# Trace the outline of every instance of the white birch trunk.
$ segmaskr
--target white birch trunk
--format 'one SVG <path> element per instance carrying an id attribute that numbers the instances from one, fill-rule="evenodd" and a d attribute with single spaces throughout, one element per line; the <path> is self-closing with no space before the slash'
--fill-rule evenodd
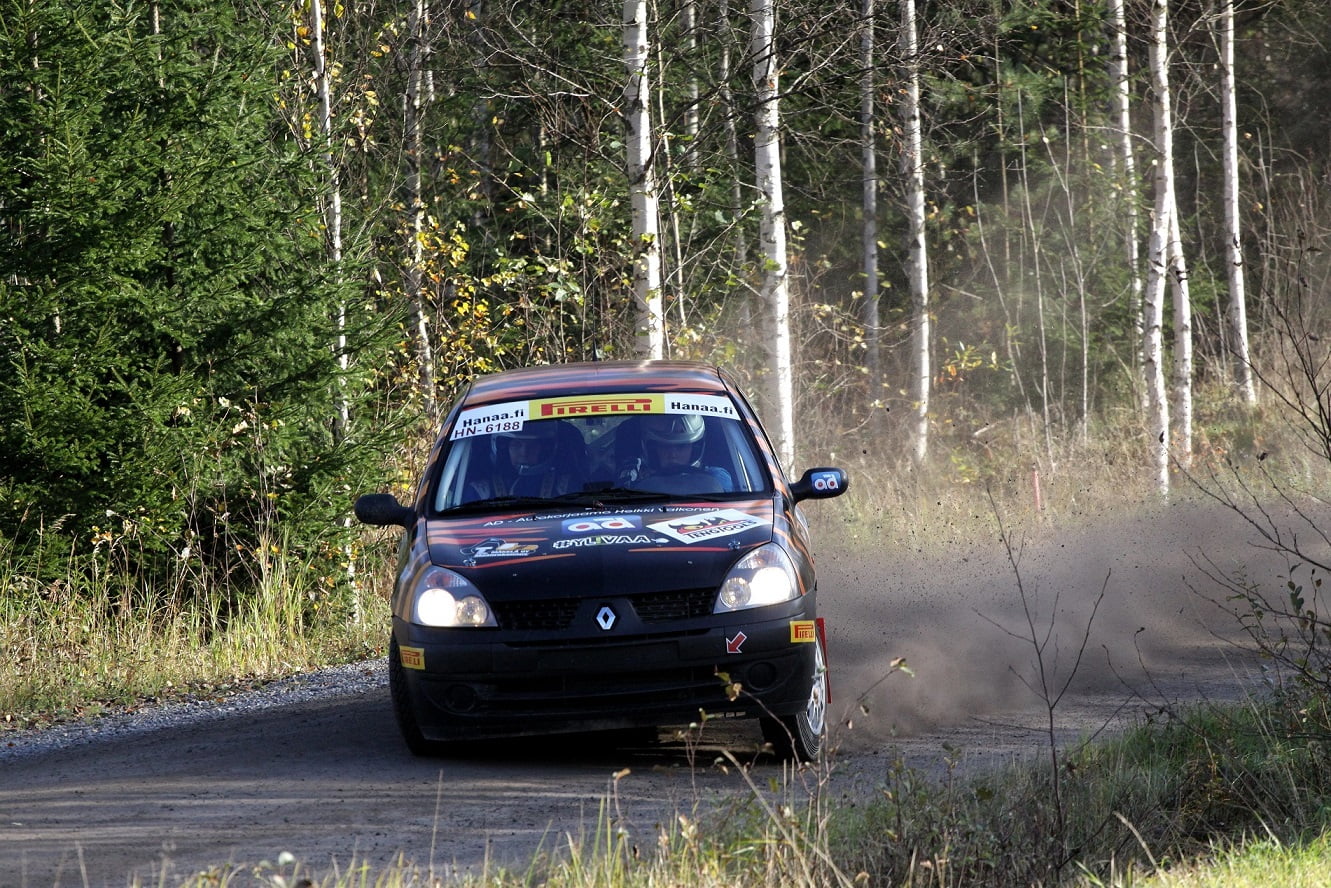
<path id="1" fill-rule="evenodd" d="M 862 252 L 865 303 L 863 314 L 866 342 L 866 364 L 870 410 L 876 414 L 873 407 L 881 398 L 880 320 L 878 295 L 877 198 L 878 177 L 876 166 L 875 84 L 874 62 L 876 37 L 874 20 L 876 0 L 862 0 L 861 16 L 862 24 L 860 65 L 862 69 L 860 123 L 862 167 Z"/>
<path id="2" fill-rule="evenodd" d="M 1170 485 L 1169 472 L 1170 437 L 1169 408 L 1164 372 L 1163 333 L 1163 315 L 1172 236 L 1173 186 L 1172 112 L 1168 72 L 1168 48 L 1167 44 L 1168 0 L 1153 0 L 1151 41 L 1149 51 L 1153 99 L 1153 132 L 1155 144 L 1154 205 L 1148 248 L 1148 266 L 1143 298 L 1143 318 L 1144 328 L 1143 369 L 1148 400 L 1148 429 L 1157 487 L 1161 494 L 1168 494 Z"/>
<path id="3" fill-rule="evenodd" d="M 1129 272 L 1129 310 L 1133 323 L 1133 340 L 1134 370 L 1140 372 L 1144 345 L 1142 305 L 1143 285 L 1140 263 L 1138 196 L 1131 114 L 1131 88 L 1129 78 L 1125 0 L 1110 0 L 1110 13 L 1112 40 L 1110 70 L 1119 137 L 1118 144 L 1119 177 L 1125 226 L 1124 240 L 1125 254 Z M 1144 391 L 1140 402 L 1144 409 L 1147 400 Z"/>
<path id="4" fill-rule="evenodd" d="M 699 169 L 699 157 L 700 111 L 699 107 L 700 91 L 698 72 L 696 65 L 698 60 L 697 0 L 683 0 L 681 11 L 681 27 L 684 39 L 684 55 L 689 68 L 687 79 L 687 88 L 688 100 L 684 115 L 684 131 L 688 143 L 685 164 L 695 174 Z"/>
<path id="5" fill-rule="evenodd" d="M 632 240 L 634 255 L 633 286 L 636 315 L 636 352 L 640 357 L 658 359 L 665 355 L 658 196 L 655 178 L 650 112 L 649 51 L 647 32 L 647 0 L 625 0 L 623 7 L 623 34 L 625 61 L 628 77 L 624 94 L 628 180 L 631 194 Z"/>
<path id="6" fill-rule="evenodd" d="M 762 201 L 760 228 L 761 251 L 763 258 L 762 304 L 769 328 L 767 337 L 770 399 L 776 414 L 776 446 L 783 465 L 789 471 L 794 462 L 793 401 L 793 376 L 789 310 L 789 290 L 785 217 L 780 155 L 779 81 L 775 42 L 775 0 L 752 0 L 750 7 L 752 23 L 751 49 L 757 104 L 755 143 L 756 186 Z"/>
<path id="7" fill-rule="evenodd" d="M 342 260 L 342 209 L 340 189 L 340 176 L 332 148 L 331 80 L 326 61 L 322 0 L 310 0 L 312 47 L 314 56 L 316 88 L 319 100 L 319 129 L 323 142 L 322 158 L 328 182 L 324 219 L 332 263 L 340 268 Z M 347 322 L 345 304 L 338 306 L 336 352 L 342 373 L 338 379 L 337 414 L 334 419 L 334 435 L 339 438 L 344 437 L 349 428 L 349 404 L 342 389 L 349 366 L 346 331 Z"/>
<path id="8" fill-rule="evenodd" d="M 331 75 L 328 70 L 324 37 L 324 21 L 322 0 L 310 0 L 312 47 L 315 58 L 315 80 L 319 103 L 319 129 L 323 142 L 322 158 L 328 180 L 327 204 L 324 208 L 324 219 L 331 259 L 340 278 L 343 249 L 342 238 L 342 206 L 340 190 L 340 174 L 333 151 L 331 96 Z M 345 303 L 338 303 L 336 323 L 337 330 L 336 353 L 341 372 L 337 381 L 336 412 L 333 422 L 333 439 L 341 441 L 350 433 L 349 403 L 345 393 L 345 386 L 349 368 L 346 328 L 347 316 Z M 343 547 L 346 579 L 353 589 L 358 587 L 358 561 L 355 547 L 347 543 Z M 360 625 L 364 618 L 359 595 L 355 595 L 352 616 L 353 623 Z M 343 517 L 344 529 L 352 526 L 351 515 Z"/>
<path id="9" fill-rule="evenodd" d="M 1187 265 L 1183 253 L 1177 207 L 1177 196 L 1170 198 L 1173 208 L 1170 223 L 1170 278 L 1174 309 L 1174 368 L 1172 384 L 1173 401 L 1174 445 L 1178 461 L 1186 468 L 1191 466 L 1193 413 L 1192 384 L 1193 366 L 1192 317 Z"/>
<path id="10" fill-rule="evenodd" d="M 1221 36 L 1223 164 L 1225 216 L 1229 294 L 1228 318 L 1236 384 L 1245 404 L 1255 407 L 1257 400 L 1251 363 L 1246 308 L 1245 265 L 1241 241 L 1241 225 L 1239 209 L 1239 177 L 1235 66 L 1234 53 L 1234 0 L 1224 0 L 1220 18 Z"/>
<path id="11" fill-rule="evenodd" d="M 435 390 L 435 368 L 427 296 L 424 285 L 424 238 L 426 218 L 425 206 L 421 191 L 421 179 L 424 160 L 423 114 L 426 99 L 424 78 L 425 30 L 427 15 L 424 0 L 414 0 L 408 23 L 409 63 L 407 94 L 405 98 L 406 172 L 407 205 L 411 215 L 409 252 L 410 260 L 405 274 L 404 287 L 411 308 L 409 320 L 411 327 L 418 367 L 418 384 L 424 410 L 432 423 L 438 422 L 438 406 Z"/>
<path id="12" fill-rule="evenodd" d="M 731 176 L 731 222 L 734 233 L 734 252 L 736 265 L 742 269 L 748 253 L 748 244 L 741 218 L 744 210 L 743 188 L 739 174 L 739 138 L 736 124 L 735 109 L 730 83 L 732 74 L 731 47 L 736 39 L 731 26 L 729 0 L 720 0 L 718 12 L 720 43 L 718 70 L 718 79 L 723 110 L 722 116 L 726 157 L 730 167 L 736 174 Z M 745 296 L 740 313 L 742 320 L 739 337 L 742 342 L 751 328 L 751 314 L 749 310 L 749 300 Z"/>
<path id="13" fill-rule="evenodd" d="M 900 41 L 907 69 L 906 99 L 903 105 L 903 126 L 906 142 L 902 161 L 904 174 L 907 180 L 909 237 L 908 258 L 911 298 L 914 366 L 911 390 L 915 416 L 913 458 L 917 466 L 927 458 L 931 385 L 929 285 L 920 103 L 919 59 L 915 0 L 901 0 L 902 23 Z"/>

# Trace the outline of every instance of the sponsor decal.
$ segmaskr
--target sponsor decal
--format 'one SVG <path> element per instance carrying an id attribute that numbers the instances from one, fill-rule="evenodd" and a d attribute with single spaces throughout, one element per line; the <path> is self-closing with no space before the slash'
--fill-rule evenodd
<path id="1" fill-rule="evenodd" d="M 601 395 L 571 396 L 532 400 L 527 404 L 528 414 L 531 418 L 562 418 L 614 414 L 641 414 L 662 412 L 662 394 L 605 394 Z"/>
<path id="2" fill-rule="evenodd" d="M 425 653 L 423 648 L 399 646 L 399 656 L 401 664 L 404 668 L 416 670 L 425 670 Z"/>
<path id="3" fill-rule="evenodd" d="M 738 419 L 739 415 L 730 400 L 724 396 L 687 394 L 683 395 L 670 394 L 666 396 L 665 413 L 693 413 Z"/>
<path id="4" fill-rule="evenodd" d="M 648 527 L 679 541 L 687 544 L 734 535 L 765 524 L 766 522 L 740 511 L 733 509 L 722 509 L 650 524 Z"/>
<path id="5" fill-rule="evenodd" d="M 590 533 L 598 531 L 626 531 L 640 529 L 642 525 L 640 516 L 634 515 L 614 515 L 583 518 L 563 521 L 562 526 L 565 533 Z"/>
<path id="6" fill-rule="evenodd" d="M 623 545 L 647 545 L 665 541 L 647 534 L 623 535 L 611 535 L 601 534 L 590 536 L 578 537 L 556 540 L 551 544 L 553 549 L 560 550 L 572 548 Z"/>
<path id="7" fill-rule="evenodd" d="M 812 477 L 812 485 L 815 490 L 823 491 L 828 490 L 836 490 L 840 488 L 840 482 L 838 477 L 835 473 L 825 472 L 820 473 L 815 473 Z"/>
<path id="8" fill-rule="evenodd" d="M 459 415 L 450 435 L 450 441 L 480 435 L 520 431 L 528 416 L 528 404 L 524 402 L 510 402 L 502 404 L 490 405 L 463 410 Z"/>
<path id="9" fill-rule="evenodd" d="M 726 648 L 727 654 L 738 654 L 742 653 L 742 646 L 747 639 L 747 635 L 741 630 L 732 638 L 726 638 Z"/>
<path id="10" fill-rule="evenodd" d="M 665 414 L 698 414 L 739 420 L 740 416 L 730 399 L 724 396 L 702 394 L 609 393 L 543 398 L 487 405 L 465 409 L 460 413 L 450 433 L 450 441 L 482 435 L 521 431 L 525 422 L 539 419 L 618 415 Z"/>
<path id="11" fill-rule="evenodd" d="M 511 543 L 499 538 L 490 538 L 481 542 L 459 549 L 460 554 L 469 558 L 492 558 L 521 557 L 530 555 L 538 551 L 538 546 L 534 544 Z"/>
<path id="12" fill-rule="evenodd" d="M 816 624 L 814 620 L 790 621 L 790 643 L 814 643 L 817 639 L 817 635 Z"/>

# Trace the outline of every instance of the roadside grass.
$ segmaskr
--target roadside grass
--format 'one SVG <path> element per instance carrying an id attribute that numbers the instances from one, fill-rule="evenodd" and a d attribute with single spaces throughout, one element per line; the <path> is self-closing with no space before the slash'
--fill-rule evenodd
<path id="1" fill-rule="evenodd" d="M 117 592 L 126 585 L 72 555 L 64 575 L 48 577 L 16 576 L 6 552 L 0 551 L 0 647 L 6 659 L 0 678 L 0 733 L 63 721 L 83 719 L 124 708 L 185 695 L 229 693 L 311 669 L 381 654 L 386 637 L 387 607 L 381 592 L 374 587 L 330 594 L 328 579 L 274 547 L 253 557 L 255 583 L 240 597 L 200 581 L 185 568 L 169 589 L 137 589 L 130 601 Z"/>

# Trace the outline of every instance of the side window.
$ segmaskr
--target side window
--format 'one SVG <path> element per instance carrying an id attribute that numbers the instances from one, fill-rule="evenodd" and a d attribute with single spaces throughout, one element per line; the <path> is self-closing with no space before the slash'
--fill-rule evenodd
<path id="1" fill-rule="evenodd" d="M 444 460 L 433 506 L 436 511 L 450 509 L 477 497 L 468 497 L 466 493 L 469 482 L 482 474 L 488 461 L 482 457 L 483 450 L 488 446 L 488 437 L 483 437 L 454 441 L 450 445 Z"/>
<path id="2" fill-rule="evenodd" d="M 762 492 L 770 489 L 770 483 L 762 462 L 756 453 L 751 439 L 746 432 L 746 424 L 730 420 L 712 419 L 718 426 L 716 438 L 725 442 L 725 457 L 729 462 L 725 467 L 734 480 L 734 489 L 738 492 Z"/>

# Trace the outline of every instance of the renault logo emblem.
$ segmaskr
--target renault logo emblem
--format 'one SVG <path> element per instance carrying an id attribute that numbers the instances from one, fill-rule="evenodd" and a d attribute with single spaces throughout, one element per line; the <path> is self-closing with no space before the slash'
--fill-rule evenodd
<path id="1" fill-rule="evenodd" d="M 599 626 L 604 630 L 609 631 L 614 625 L 617 618 L 613 610 L 608 605 L 604 605 L 599 611 L 596 616 L 596 620 Z"/>

